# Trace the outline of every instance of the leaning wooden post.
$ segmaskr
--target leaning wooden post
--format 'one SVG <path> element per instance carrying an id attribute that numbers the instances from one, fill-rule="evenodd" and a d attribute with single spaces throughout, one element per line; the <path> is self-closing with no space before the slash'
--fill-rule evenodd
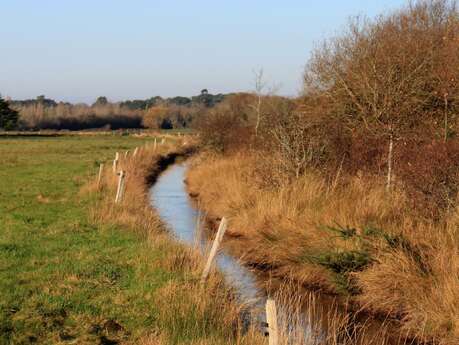
<path id="1" fill-rule="evenodd" d="M 104 164 L 102 162 L 100 165 L 98 176 L 97 182 L 97 186 L 98 190 L 100 188 L 101 180 L 102 177 Z"/>
<path id="2" fill-rule="evenodd" d="M 117 171 L 118 164 L 119 158 L 119 154 L 120 153 L 116 152 L 114 161 L 113 162 L 113 173 L 115 173 L 116 175 Z"/>
<path id="3" fill-rule="evenodd" d="M 127 158 L 129 153 L 129 149 L 127 152 L 126 150 L 124 157 Z"/>
<path id="4" fill-rule="evenodd" d="M 269 345 L 278 345 L 278 328 L 277 315 L 276 304 L 274 300 L 269 298 L 266 302 L 266 317 L 268 326 L 269 338 Z"/>
<path id="5" fill-rule="evenodd" d="M 138 147 L 136 147 L 133 153 L 134 158 L 137 154 L 138 152 Z"/>
<path id="6" fill-rule="evenodd" d="M 207 278 L 208 275 L 210 271 L 212 264 L 213 261 L 217 253 L 219 247 L 222 240 L 227 227 L 227 221 L 225 217 L 223 217 L 221 221 L 214 241 L 211 250 L 205 267 L 201 277 L 201 284 L 203 284 Z"/>
<path id="7" fill-rule="evenodd" d="M 119 175 L 117 191 L 115 199 L 115 203 L 119 203 L 122 199 L 124 192 L 124 187 L 125 173 L 124 171 L 120 171 Z"/>

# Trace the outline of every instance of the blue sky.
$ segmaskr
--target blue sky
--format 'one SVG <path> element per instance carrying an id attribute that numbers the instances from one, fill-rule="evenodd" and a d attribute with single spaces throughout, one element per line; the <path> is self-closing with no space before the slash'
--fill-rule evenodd
<path id="1" fill-rule="evenodd" d="M 204 88 L 213 93 L 249 90 L 253 88 L 253 70 L 263 68 L 268 82 L 280 86 L 279 93 L 294 96 L 300 91 L 302 71 L 314 44 L 332 35 L 339 33 L 349 16 L 356 15 L 374 16 L 404 5 L 406 0 L 305 0 L 301 1 L 245 0 L 218 1 L 140 0 L 0 0 L 0 32 L 1 42 L 0 65 L 0 93 L 17 99 L 32 98 L 40 94 L 59 100 L 75 102 L 91 102 L 101 94 L 114 101 L 155 96 L 194 95 Z"/>

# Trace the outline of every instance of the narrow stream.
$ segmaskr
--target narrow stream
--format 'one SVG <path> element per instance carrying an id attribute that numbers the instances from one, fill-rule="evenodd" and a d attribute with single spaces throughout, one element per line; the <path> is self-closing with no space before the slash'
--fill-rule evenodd
<path id="1" fill-rule="evenodd" d="M 152 205 L 158 212 L 162 220 L 167 226 L 170 231 L 178 240 L 187 245 L 198 247 L 206 257 L 212 242 L 203 233 L 198 224 L 203 224 L 205 218 L 197 208 L 188 195 L 184 181 L 187 168 L 187 162 L 174 164 L 164 171 L 150 190 L 150 200 Z M 266 320 L 263 310 L 266 299 L 266 291 L 258 287 L 255 275 L 232 256 L 223 249 L 217 254 L 216 265 L 219 271 L 224 275 L 226 283 L 233 288 L 241 303 L 247 306 L 251 315 L 249 319 L 258 324 Z M 296 339 L 301 339 L 303 344 L 321 344 L 327 332 L 326 326 L 312 317 L 311 310 L 302 310 L 296 321 L 292 323 L 292 314 L 282 302 L 278 306 L 278 312 L 279 324 L 291 334 L 300 331 Z M 387 339 L 381 339 L 381 344 L 390 344 L 393 342 L 386 342 Z M 374 344 L 374 341 L 362 342 L 368 344 Z M 363 334 L 364 340 L 369 334 Z M 322 301 L 317 303 L 323 305 Z"/>
<path id="2" fill-rule="evenodd" d="M 178 240 L 190 246 L 199 246 L 203 255 L 207 255 L 211 244 L 209 239 L 203 235 L 197 224 L 202 224 L 200 211 L 196 207 L 188 195 L 184 181 L 187 168 L 186 162 L 174 164 L 162 173 L 150 191 L 150 199 L 152 204 L 158 212 L 162 220 Z M 218 269 L 224 276 L 226 283 L 234 289 L 239 301 L 247 307 L 248 314 L 244 316 L 244 321 L 257 325 L 261 330 L 265 330 L 261 325 L 266 322 L 266 316 L 264 312 L 264 306 L 266 302 L 266 291 L 258 287 L 256 276 L 235 258 L 221 249 L 216 258 L 216 265 Z M 321 340 L 321 335 L 314 337 L 314 341 L 309 337 L 312 333 L 304 316 L 299 319 L 295 326 L 301 328 L 305 343 L 315 345 L 315 340 Z M 283 305 L 278 305 L 278 319 L 279 325 L 289 325 L 285 327 L 292 333 L 291 316 L 287 311 L 283 309 Z"/>
<path id="3" fill-rule="evenodd" d="M 173 165 L 161 174 L 155 184 L 151 187 L 150 194 L 150 199 L 152 204 L 158 212 L 161 218 L 166 224 L 171 232 L 176 236 L 178 240 L 193 247 L 197 242 L 203 254 L 206 254 L 210 244 L 206 236 L 202 236 L 198 224 L 202 224 L 200 211 L 196 209 L 188 195 L 184 181 L 187 167 L 186 163 L 179 163 Z M 219 271 L 223 273 L 227 284 L 234 288 L 241 302 L 253 307 L 262 305 L 264 301 L 264 292 L 257 288 L 256 281 L 254 275 L 242 265 L 233 257 L 221 249 L 216 259 L 216 264 Z"/>

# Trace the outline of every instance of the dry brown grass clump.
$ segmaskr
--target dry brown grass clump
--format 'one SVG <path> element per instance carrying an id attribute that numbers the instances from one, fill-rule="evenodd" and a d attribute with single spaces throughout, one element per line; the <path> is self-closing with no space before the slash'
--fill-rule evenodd
<path id="1" fill-rule="evenodd" d="M 366 318 L 363 322 L 361 316 L 357 313 L 351 314 L 345 304 L 342 308 L 336 303 L 336 299 L 326 298 L 322 295 L 306 290 L 300 286 L 287 281 L 279 286 L 273 294 L 275 300 L 278 307 L 278 324 L 280 336 L 280 344 L 285 345 L 291 344 L 300 345 L 385 345 L 391 344 L 396 345 L 407 344 L 406 340 L 397 337 L 390 333 L 390 324 L 387 320 L 379 322 Z"/>
<path id="2" fill-rule="evenodd" d="M 266 186 L 256 173 L 260 159 L 268 166 L 271 159 L 253 154 L 238 154 L 226 157 L 204 156 L 196 160 L 188 175 L 189 191 L 198 196 L 201 203 L 211 217 L 227 216 L 232 220 L 229 234 L 240 238 L 229 243 L 246 261 L 268 270 L 272 276 L 292 278 L 302 284 L 335 294 L 348 296 L 353 305 L 358 305 L 365 310 L 397 321 L 401 332 L 408 336 L 427 341 L 431 340 L 443 344 L 454 344 L 459 338 L 459 269 L 458 212 L 453 212 L 445 219 L 439 222 L 422 221 L 408 206 L 408 202 L 403 190 L 395 190 L 388 194 L 382 184 L 378 184 L 374 178 L 359 175 L 347 178 L 339 183 L 330 183 L 316 173 L 308 172 L 297 179 L 277 187 Z"/>

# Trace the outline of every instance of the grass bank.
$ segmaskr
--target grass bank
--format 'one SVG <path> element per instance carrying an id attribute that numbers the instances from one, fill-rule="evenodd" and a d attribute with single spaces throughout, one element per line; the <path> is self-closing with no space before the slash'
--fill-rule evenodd
<path id="1" fill-rule="evenodd" d="M 236 327 L 229 327 L 237 317 L 239 308 L 216 275 L 212 278 L 207 290 L 196 289 L 196 276 L 200 262 L 193 253 L 169 239 L 157 216 L 145 202 L 145 174 L 156 160 L 145 151 L 137 156 L 144 170 L 131 174 L 128 169 L 127 192 L 124 200 L 117 209 L 113 204 L 113 175 L 105 174 L 103 186 L 98 193 L 88 180 L 94 181 L 100 161 L 110 163 L 115 151 L 123 152 L 146 143 L 148 139 L 125 137 L 93 136 L 87 137 L 29 138 L 0 138 L 0 152 L 2 159 L 0 170 L 0 344 L 53 344 L 62 343 L 95 344 L 139 343 L 148 344 L 172 344 L 181 343 L 204 344 L 257 343 L 251 335 L 239 336 Z"/>
<path id="2" fill-rule="evenodd" d="M 409 209 L 404 190 L 395 190 L 388 196 L 382 184 L 373 179 L 362 176 L 349 177 L 345 180 L 327 181 L 316 172 L 310 171 L 290 182 L 275 183 L 269 167 L 270 158 L 252 153 L 240 153 L 226 156 L 203 154 L 196 159 L 187 177 L 190 193 L 198 197 L 200 203 L 211 219 L 223 216 L 230 218 L 227 246 L 248 263 L 263 269 L 273 278 L 292 279 L 304 286 L 334 295 L 350 303 L 356 309 L 389 321 L 395 326 L 392 331 L 410 339 L 440 344 L 457 344 L 459 337 L 459 292 L 457 288 L 459 279 L 459 212 L 453 209 L 442 221 L 435 222 L 424 220 Z"/>

